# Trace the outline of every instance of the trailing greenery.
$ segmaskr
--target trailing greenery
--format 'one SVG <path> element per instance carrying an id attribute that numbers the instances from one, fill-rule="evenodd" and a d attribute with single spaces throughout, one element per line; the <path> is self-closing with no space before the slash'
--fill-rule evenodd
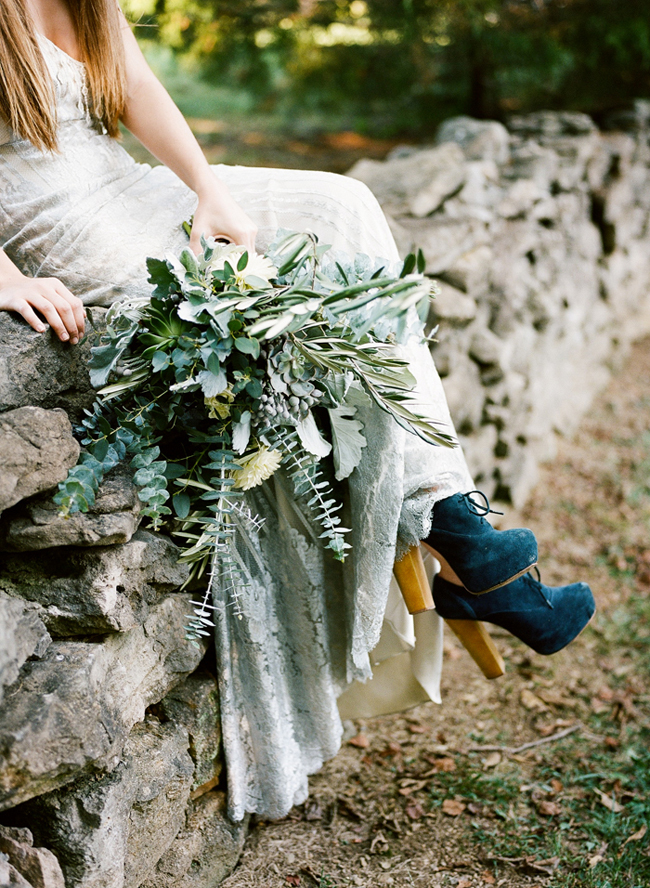
<path id="1" fill-rule="evenodd" d="M 367 445 L 360 416 L 373 402 L 404 428 L 432 444 L 451 446 L 453 440 L 435 427 L 435 418 L 422 415 L 412 399 L 415 383 L 399 345 L 422 333 L 432 291 L 432 282 L 423 275 L 424 257 L 409 256 L 401 266 L 389 267 L 362 254 L 352 257 L 334 256 L 312 236 L 283 231 L 265 256 L 250 255 L 239 247 L 203 241 L 203 253 L 197 257 L 187 248 L 177 257 L 148 260 L 152 297 L 122 301 L 108 312 L 106 331 L 92 350 L 91 379 L 101 395 L 82 423 L 83 454 L 54 497 L 64 515 L 90 509 L 104 474 L 121 461 L 129 461 L 146 515 L 155 530 L 167 523 L 184 544 L 183 560 L 191 564 L 191 580 L 206 576 L 206 590 L 188 630 L 194 639 L 209 632 L 212 589 L 218 580 L 227 591 L 236 613 L 246 577 L 234 544 L 236 533 L 261 527 L 246 505 L 244 492 L 266 481 L 283 463 L 296 491 L 321 526 L 323 545 L 342 561 L 349 546 L 329 477 L 345 480 L 358 464 Z"/>

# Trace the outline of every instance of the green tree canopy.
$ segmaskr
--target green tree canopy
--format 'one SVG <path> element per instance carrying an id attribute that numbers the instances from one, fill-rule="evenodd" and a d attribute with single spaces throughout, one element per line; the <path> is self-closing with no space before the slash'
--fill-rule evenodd
<path id="1" fill-rule="evenodd" d="M 234 84 L 253 92 L 258 102 L 294 115 L 313 110 L 347 118 L 352 126 L 379 134 L 427 134 L 445 117 L 463 112 L 478 117 L 502 118 L 511 112 L 545 108 L 579 109 L 597 115 L 639 97 L 650 96 L 650 2 L 644 0 L 524 0 L 128 0 L 127 11 L 154 27 L 158 40 L 199 61 L 205 76 L 220 84 Z"/>

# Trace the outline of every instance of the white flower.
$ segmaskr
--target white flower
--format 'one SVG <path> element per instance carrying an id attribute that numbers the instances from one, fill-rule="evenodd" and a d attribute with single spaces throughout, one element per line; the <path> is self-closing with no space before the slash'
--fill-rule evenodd
<path id="1" fill-rule="evenodd" d="M 282 461 L 282 455 L 280 451 L 270 449 L 263 445 L 260 449 L 238 460 L 241 469 L 234 471 L 235 482 L 234 487 L 239 489 L 246 490 L 259 485 L 265 480 L 272 476 L 279 467 Z"/>
<path id="2" fill-rule="evenodd" d="M 248 251 L 237 245 L 215 245 L 215 252 L 210 262 L 209 267 L 211 271 L 222 271 L 227 260 L 235 272 L 235 285 L 239 290 L 260 289 L 262 283 L 267 286 L 271 280 L 277 276 L 277 269 L 269 259 L 263 255 Z M 237 267 L 244 252 L 248 252 L 248 258 L 246 266 L 240 271 Z"/>

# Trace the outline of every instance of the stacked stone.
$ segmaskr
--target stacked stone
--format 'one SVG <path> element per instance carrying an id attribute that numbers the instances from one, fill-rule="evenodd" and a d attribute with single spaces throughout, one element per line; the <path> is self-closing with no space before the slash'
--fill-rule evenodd
<path id="1" fill-rule="evenodd" d="M 216 679 L 202 663 L 206 648 L 186 640 L 184 626 L 190 611 L 188 594 L 178 591 L 188 575 L 175 545 L 165 536 L 139 530 L 139 501 L 129 474 L 115 470 L 104 482 L 92 513 L 59 519 L 51 494 L 80 454 L 71 428 L 94 399 L 86 368 L 87 348 L 63 345 L 49 333 L 39 335 L 5 312 L 0 315 L 0 757 L 0 885 L 40 888 L 154 888 L 204 888 L 218 884 L 231 870 L 240 854 L 247 825 L 228 821 L 220 781 L 222 761 Z"/>
<path id="2" fill-rule="evenodd" d="M 431 323 L 440 326 L 433 352 L 475 481 L 489 495 L 520 506 L 535 482 L 539 463 L 553 456 L 558 433 L 571 432 L 624 356 L 631 341 L 650 332 L 650 102 L 638 101 L 632 110 L 611 118 L 602 133 L 584 113 L 544 112 L 512 118 L 507 129 L 499 123 L 460 117 L 443 123 L 434 147 L 396 149 L 386 161 L 360 160 L 348 174 L 369 184 L 387 213 L 402 254 L 421 246 L 426 258 L 426 272 L 441 282 L 441 291 L 432 310 Z"/>

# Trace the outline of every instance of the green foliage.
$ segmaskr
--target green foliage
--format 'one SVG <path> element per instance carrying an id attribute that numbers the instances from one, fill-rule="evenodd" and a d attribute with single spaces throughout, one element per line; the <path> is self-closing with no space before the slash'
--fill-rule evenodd
<path id="1" fill-rule="evenodd" d="M 510 112 L 532 110 L 542 107 L 578 109 L 597 114 L 632 99 L 650 95 L 650 8 L 645 0 L 627 0 L 623 16 L 616 0 L 330 0 L 268 0 L 259 4 L 238 0 L 131 0 L 135 13 L 146 11 L 145 23 L 155 23 L 160 41 L 199 62 L 208 81 L 248 91 L 258 106 L 298 121 L 313 112 L 330 117 L 335 125 L 382 134 L 431 132 L 443 118 L 460 113 L 499 119 Z"/>
<path id="2" fill-rule="evenodd" d="M 266 481 L 283 463 L 297 492 L 322 528 L 323 545 L 342 561 L 348 548 L 329 474 L 342 481 L 358 466 L 366 441 L 356 412 L 373 401 L 403 427 L 432 444 L 450 445 L 453 440 L 413 406 L 415 380 L 396 348 L 414 335 L 421 337 L 433 285 L 422 273 L 422 258 L 411 257 L 393 269 L 364 255 L 332 257 L 314 236 L 282 232 L 265 257 L 251 255 L 242 248 L 203 241 L 203 252 L 197 257 L 188 249 L 166 260 L 148 259 L 152 297 L 121 301 L 108 312 L 106 331 L 92 351 L 91 373 L 94 383 L 102 386 L 92 412 L 88 411 L 80 430 L 85 451 L 55 497 L 64 516 L 91 508 L 100 482 L 109 469 L 128 457 L 144 512 L 156 530 L 166 522 L 184 543 L 183 560 L 191 565 L 191 580 L 207 575 L 207 587 L 187 630 L 195 640 L 208 632 L 213 586 L 218 579 L 237 614 L 246 577 L 235 547 L 235 536 L 261 527 L 244 502 L 244 491 Z M 320 463 L 332 454 L 332 473 Z"/>

